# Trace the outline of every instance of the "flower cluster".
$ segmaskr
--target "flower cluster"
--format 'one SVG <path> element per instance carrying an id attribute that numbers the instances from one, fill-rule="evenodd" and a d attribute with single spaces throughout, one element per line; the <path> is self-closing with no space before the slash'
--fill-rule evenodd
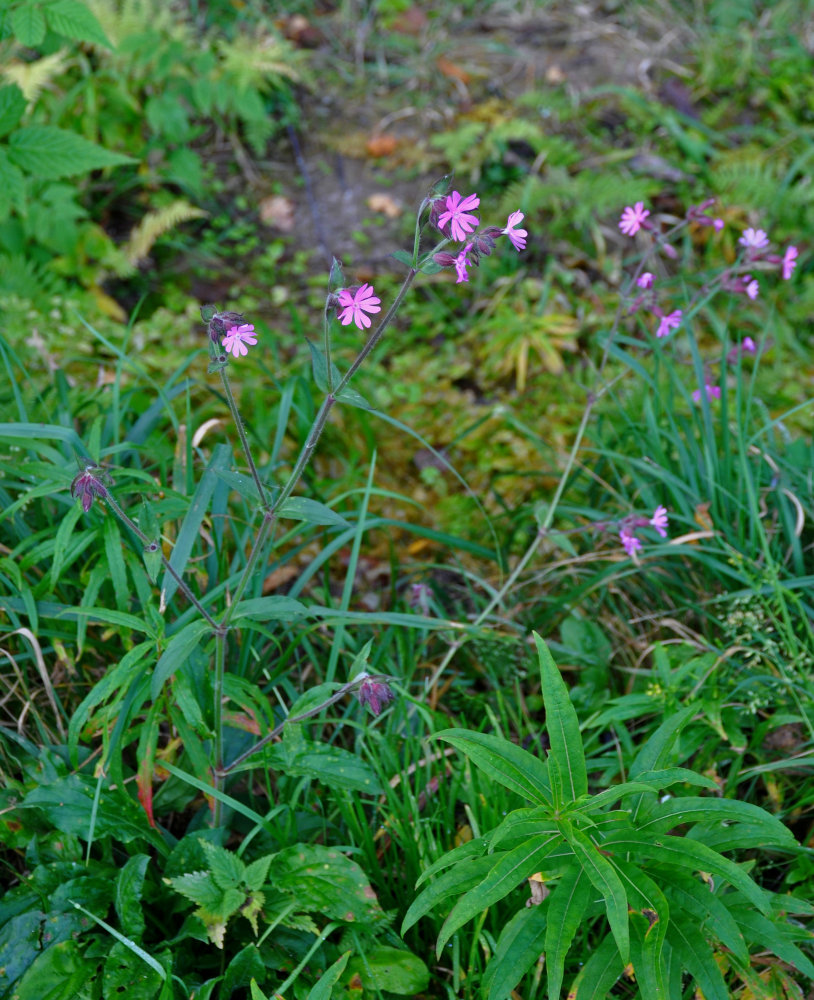
<path id="1" fill-rule="evenodd" d="M 243 314 L 231 311 L 218 311 L 208 307 L 202 311 L 203 318 L 208 322 L 208 332 L 212 351 L 216 357 L 224 352 L 235 357 L 248 355 L 248 346 L 255 346 L 257 342 L 254 325 L 243 323 Z"/>
<path id="2" fill-rule="evenodd" d="M 94 498 L 106 499 L 108 495 L 108 490 L 102 477 L 108 478 L 97 465 L 85 465 L 84 470 L 73 479 L 70 489 L 71 497 L 82 499 L 81 500 L 83 510 L 86 514 L 92 506 Z"/>
<path id="3" fill-rule="evenodd" d="M 468 268 L 479 265 L 480 256 L 488 256 L 492 253 L 497 237 L 506 236 L 517 251 L 525 250 L 528 233 L 525 229 L 519 228 L 524 218 L 524 213 L 517 211 L 510 214 L 505 227 L 490 226 L 478 231 L 480 220 L 471 212 L 480 205 L 480 200 L 475 193 L 463 197 L 457 191 L 438 199 L 431 209 L 431 218 L 440 231 L 454 241 L 465 243 L 457 253 L 439 251 L 433 255 L 434 262 L 443 267 L 455 267 L 457 283 L 469 281 Z"/>
<path id="4" fill-rule="evenodd" d="M 635 515 L 627 518 L 619 525 L 619 537 L 624 549 L 628 556 L 633 557 L 642 547 L 642 543 L 635 533 L 638 528 L 653 527 L 662 539 L 667 537 L 668 515 L 665 506 L 658 505 L 650 519 Z"/>
<path id="5" fill-rule="evenodd" d="M 389 701 L 394 700 L 396 696 L 385 680 L 372 678 L 368 675 L 364 674 L 357 692 L 357 696 L 361 705 L 369 705 L 373 715 L 378 716 Z"/>

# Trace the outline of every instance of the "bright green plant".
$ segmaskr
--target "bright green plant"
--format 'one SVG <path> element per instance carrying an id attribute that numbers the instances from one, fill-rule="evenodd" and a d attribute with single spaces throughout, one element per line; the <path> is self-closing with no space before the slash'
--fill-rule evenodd
<path id="1" fill-rule="evenodd" d="M 641 1000 L 671 1000 L 682 996 L 682 976 L 686 971 L 708 1000 L 726 1000 L 731 995 L 718 960 L 724 949 L 732 974 L 757 989 L 749 955 L 755 947 L 770 950 L 807 977 L 814 978 L 814 965 L 795 943 L 813 936 L 789 918 L 790 913 L 814 913 L 810 904 L 762 889 L 742 866 L 724 853 L 755 845 L 794 853 L 797 844 L 788 829 L 772 815 L 744 801 L 683 794 L 688 785 L 717 790 L 710 778 L 674 764 L 675 747 L 693 709 L 668 716 L 639 749 L 625 782 L 591 792 L 579 724 L 566 686 L 544 642 L 536 635 L 550 751 L 545 761 L 499 736 L 454 729 L 438 733 L 496 781 L 525 798 L 529 807 L 511 811 L 495 829 L 447 853 L 423 873 L 419 885 L 436 876 L 412 904 L 404 918 L 402 933 L 443 900 L 457 898 L 441 929 L 437 944 L 438 956 L 457 931 L 483 911 L 512 895 L 518 910 L 505 927 L 483 979 L 483 997 L 493 1000 L 507 996 L 541 953 L 545 953 L 549 999 L 559 998 L 567 959 L 578 930 L 588 921 L 598 929 L 598 941 L 568 990 L 574 1000 L 604 996 L 623 974 L 636 983 Z M 526 879 L 533 883 L 531 905 L 522 906 L 517 887 Z M 684 828 L 684 837 L 669 832 Z"/>

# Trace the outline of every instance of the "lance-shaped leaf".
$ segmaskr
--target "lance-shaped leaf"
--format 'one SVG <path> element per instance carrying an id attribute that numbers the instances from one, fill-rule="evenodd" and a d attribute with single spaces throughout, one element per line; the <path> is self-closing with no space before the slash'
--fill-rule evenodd
<path id="1" fill-rule="evenodd" d="M 453 895 L 459 896 L 480 883 L 495 865 L 497 859 L 493 854 L 488 856 L 464 860 L 445 872 L 422 891 L 407 910 L 401 928 L 402 935 L 437 904 Z"/>
<path id="2" fill-rule="evenodd" d="M 638 832 L 654 836 L 683 824 L 713 824 L 726 821 L 737 822 L 746 821 L 756 828 L 761 844 L 785 845 L 792 848 L 796 847 L 796 841 L 790 830 L 779 820 L 763 809 L 750 803 L 736 800 L 696 796 L 690 796 L 649 803 L 644 818 L 637 823 Z"/>
<path id="3" fill-rule="evenodd" d="M 539 870 L 546 856 L 561 840 L 560 835 L 541 841 L 538 836 L 504 855 L 485 876 L 480 884 L 467 892 L 457 902 L 442 926 L 437 943 L 437 955 L 440 956 L 446 943 L 459 928 L 482 911 L 507 895 L 525 879 Z"/>
<path id="4" fill-rule="evenodd" d="M 712 950 L 697 925 L 678 915 L 674 915 L 668 935 L 671 946 L 682 965 L 694 979 L 696 985 L 701 991 L 705 1000 L 729 1000 L 730 994 L 716 961 Z"/>
<path id="5" fill-rule="evenodd" d="M 486 992 L 486 1000 L 503 1000 L 510 995 L 524 973 L 538 958 L 545 948 L 545 937 L 547 922 L 547 910 L 545 906 L 522 907 L 502 930 L 494 956 L 488 965 L 482 980 L 482 990 Z"/>
<path id="6" fill-rule="evenodd" d="M 778 923 L 745 908 L 738 908 L 734 914 L 735 919 L 752 940 L 771 950 L 777 957 L 786 962 L 809 979 L 814 979 L 814 964 L 793 941 L 795 937 L 810 941 L 810 932 L 804 928 L 786 922 Z"/>
<path id="7" fill-rule="evenodd" d="M 442 870 L 460 862 L 474 857 L 478 857 L 485 853 L 489 844 L 489 837 L 480 837 L 464 842 L 443 855 L 422 872 L 416 883 L 416 888 L 433 875 Z"/>
<path id="8" fill-rule="evenodd" d="M 561 798 L 557 804 L 564 804 L 576 801 L 587 793 L 587 774 L 581 734 L 577 716 L 569 695 L 568 689 L 545 643 L 538 634 L 534 633 L 539 661 L 546 716 L 546 726 L 551 746 L 549 761 L 549 768 L 553 788 L 559 783 Z"/>
<path id="9" fill-rule="evenodd" d="M 583 868 L 576 864 L 563 875 L 549 900 L 545 944 L 546 966 L 548 977 L 548 996 L 555 998 L 559 997 L 562 984 L 565 960 L 573 938 L 591 898 L 590 882 Z"/>
<path id="10" fill-rule="evenodd" d="M 722 901 L 707 884 L 701 882 L 696 876 L 680 871 L 672 871 L 663 867 L 659 873 L 661 883 L 674 905 L 682 909 L 696 920 L 699 927 L 708 931 L 737 957 L 744 964 L 748 964 L 748 950 L 744 939 L 733 917 Z"/>
<path id="11" fill-rule="evenodd" d="M 623 972 L 624 964 L 620 957 L 613 935 L 609 933 L 592 952 L 585 965 L 574 980 L 568 992 L 568 1000 L 596 1000 L 605 996 Z"/>
<path id="12" fill-rule="evenodd" d="M 669 903 L 656 883 L 637 866 L 617 859 L 615 866 L 625 888 L 630 909 L 641 915 L 640 919 L 633 923 L 631 942 L 632 959 L 642 994 L 653 1000 L 668 1000 L 670 994 L 667 978 L 667 970 L 663 955 L 665 939 L 669 924 Z"/>
<path id="13" fill-rule="evenodd" d="M 491 734 L 483 734 L 461 729 L 450 729 L 437 733 L 437 738 L 447 741 L 467 755 L 474 763 L 496 781 L 525 798 L 541 804 L 554 807 L 547 765 L 535 756 L 505 739 Z"/>

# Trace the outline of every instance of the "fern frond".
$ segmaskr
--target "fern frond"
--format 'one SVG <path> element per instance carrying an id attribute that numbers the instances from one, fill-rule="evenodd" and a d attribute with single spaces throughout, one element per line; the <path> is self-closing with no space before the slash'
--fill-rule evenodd
<path id="1" fill-rule="evenodd" d="M 5 79 L 18 85 L 30 106 L 35 103 L 41 92 L 46 87 L 57 77 L 64 72 L 70 61 L 67 51 L 61 50 L 32 62 L 12 61 L 0 71 Z"/>
<path id="2" fill-rule="evenodd" d="M 231 40 L 220 39 L 217 46 L 223 72 L 239 88 L 261 90 L 280 85 L 282 81 L 308 83 L 307 73 L 302 54 L 284 39 L 268 34 L 255 39 L 243 34 Z"/>
<path id="3" fill-rule="evenodd" d="M 154 32 L 170 35 L 181 40 L 185 37 L 191 37 L 190 27 L 183 22 L 173 4 L 167 3 L 160 0 L 83 0 L 99 21 L 105 34 L 117 49 L 121 41 L 131 36 L 142 34 L 147 26 Z M 110 58 L 116 58 L 115 49 Z"/>
<path id="4" fill-rule="evenodd" d="M 129 262 L 134 266 L 141 260 L 146 258 L 156 241 L 167 232 L 184 222 L 194 219 L 205 217 L 208 213 L 201 209 L 191 205 L 184 200 L 178 200 L 162 208 L 147 213 L 131 233 L 122 249 Z"/>

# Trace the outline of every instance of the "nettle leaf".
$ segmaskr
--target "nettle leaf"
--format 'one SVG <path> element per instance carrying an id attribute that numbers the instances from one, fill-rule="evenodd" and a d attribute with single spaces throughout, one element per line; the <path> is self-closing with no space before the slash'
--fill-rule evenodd
<path id="1" fill-rule="evenodd" d="M 565 960 L 577 929 L 591 900 L 590 882 L 584 870 L 575 865 L 562 876 L 549 899 L 547 911 L 547 928 L 545 938 L 546 969 L 548 977 L 548 997 L 559 997 L 563 979 Z"/>
<path id="2" fill-rule="evenodd" d="M 95 15 L 85 4 L 74 0 L 54 0 L 44 7 L 45 17 L 51 30 L 65 37 L 102 46 L 108 48 L 113 48 Z"/>
<path id="3" fill-rule="evenodd" d="M 272 854 L 258 859 L 246 866 L 243 877 L 243 881 L 249 890 L 255 891 L 260 889 L 266 880 L 270 864 L 272 859 Z"/>
<path id="4" fill-rule="evenodd" d="M 52 126 L 30 126 L 13 132 L 9 137 L 7 152 L 12 163 L 37 178 L 51 180 L 89 172 L 100 168 L 137 163 L 132 157 L 112 152 L 74 133 Z"/>
<path id="5" fill-rule="evenodd" d="M 496 781 L 525 798 L 553 808 L 553 800 L 547 765 L 532 754 L 501 737 L 458 729 L 449 729 L 436 734 L 436 738 L 447 741 L 469 757 L 474 763 Z"/>
<path id="6" fill-rule="evenodd" d="M 452 896 L 458 896 L 479 884 L 496 864 L 496 858 L 502 856 L 489 855 L 485 857 L 463 859 L 443 874 L 423 890 L 410 905 L 404 918 L 401 929 L 402 935 L 422 917 L 442 901 Z"/>
<path id="7" fill-rule="evenodd" d="M 199 871 L 169 878 L 164 880 L 177 892 L 190 901 L 198 905 L 213 909 L 217 908 L 222 902 L 224 897 L 224 891 L 215 881 L 211 873 L 207 871 Z"/>
<path id="8" fill-rule="evenodd" d="M 446 943 L 458 929 L 478 914 L 516 889 L 519 883 L 538 871 L 546 857 L 563 840 L 559 834 L 545 839 L 535 837 L 502 856 L 493 866 L 479 884 L 467 892 L 458 900 L 442 926 L 436 946 L 436 953 L 440 957 Z"/>
<path id="9" fill-rule="evenodd" d="M 237 855 L 223 847 L 202 839 L 201 844 L 209 869 L 216 884 L 223 890 L 237 887 L 245 878 L 246 866 Z"/>
<path id="10" fill-rule="evenodd" d="M 38 47 L 44 39 L 46 29 L 45 18 L 40 8 L 32 4 L 26 3 L 11 13 L 11 28 L 17 40 L 23 45 L 30 48 Z"/>
<path id="11" fill-rule="evenodd" d="M 6 135 L 10 131 L 18 124 L 22 117 L 26 107 L 26 101 L 22 91 L 17 84 L 11 84 L 0 87 L 0 136 Z M 21 7 L 18 11 L 26 9 Z"/>
<path id="12" fill-rule="evenodd" d="M 537 633 L 533 633 L 538 654 L 546 716 L 546 726 L 551 746 L 549 757 L 549 770 L 557 804 L 572 803 L 587 794 L 587 774 L 582 740 L 577 716 L 566 685 L 545 643 Z M 561 796 L 557 798 L 557 785 Z"/>
<path id="13" fill-rule="evenodd" d="M 498 940 L 494 956 L 488 965 L 483 976 L 482 987 L 486 992 L 486 1000 L 503 1000 L 510 995 L 527 969 L 536 962 L 545 949 L 545 939 L 547 923 L 547 908 L 541 905 L 521 908 L 503 929 Z"/>

